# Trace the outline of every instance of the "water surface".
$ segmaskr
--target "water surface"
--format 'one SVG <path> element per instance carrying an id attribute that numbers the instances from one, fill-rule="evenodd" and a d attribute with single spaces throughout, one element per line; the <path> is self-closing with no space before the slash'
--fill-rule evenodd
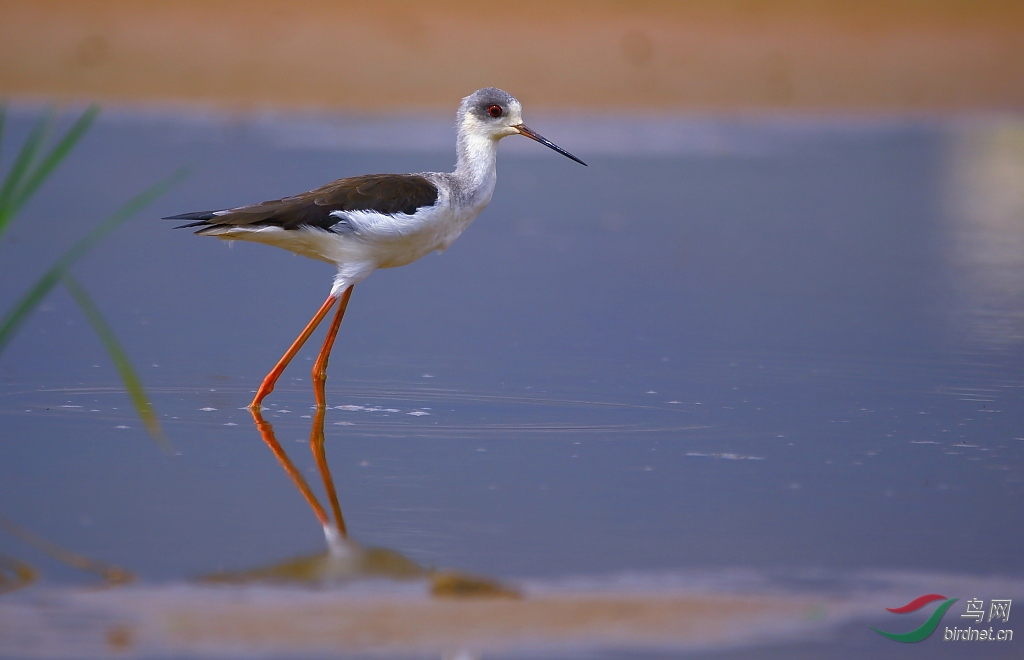
<path id="1" fill-rule="evenodd" d="M 514 583 L 631 575 L 820 575 L 825 584 L 867 571 L 990 579 L 1012 591 L 1024 572 L 1020 551 L 1024 455 L 1024 239 L 1024 151 L 1019 124 L 990 122 L 602 119 L 569 121 L 537 116 L 530 125 L 591 164 L 585 169 L 536 145 L 502 143 L 497 191 L 489 208 L 445 254 L 374 275 L 356 288 L 330 365 L 324 445 L 350 534 L 362 544 L 393 549 L 424 567 L 451 568 Z M 184 162 L 194 168 L 189 178 L 95 250 L 75 269 L 137 364 L 175 453 L 166 456 L 146 437 L 101 346 L 69 296 L 56 290 L 0 359 L 0 506 L 5 516 L 62 546 L 133 570 L 146 585 L 174 584 L 217 571 L 240 571 L 324 550 L 324 537 L 313 513 L 265 444 L 245 407 L 260 380 L 329 292 L 332 269 L 272 248 L 196 237 L 157 217 L 278 197 L 365 172 L 445 170 L 453 161 L 449 123 L 296 117 L 181 117 L 109 113 L 20 216 L 0 246 L 0 310 L 8 307 L 59 252 L 124 200 Z M 314 339 L 287 371 L 264 414 L 300 471 L 317 484 L 309 440 L 313 400 L 308 371 L 320 341 Z M 792 653 L 910 653 L 858 624 Z M 95 581 L 4 535 L 0 551 L 36 565 L 55 589 Z M 15 115 L 9 145 L 27 132 L 32 112 Z M 952 652 L 936 637 L 916 647 L 929 655 Z M 994 586 L 991 593 L 952 593 L 959 598 L 1010 598 Z"/>

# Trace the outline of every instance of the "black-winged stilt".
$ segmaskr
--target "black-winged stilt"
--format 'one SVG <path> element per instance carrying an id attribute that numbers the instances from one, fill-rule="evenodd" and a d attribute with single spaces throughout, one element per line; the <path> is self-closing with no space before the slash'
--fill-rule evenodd
<path id="1" fill-rule="evenodd" d="M 527 136 L 581 164 L 587 164 L 522 124 L 522 103 L 498 88 L 484 88 L 463 99 L 457 114 L 457 165 L 453 173 L 377 174 L 340 179 L 308 192 L 277 200 L 223 210 L 188 213 L 164 218 L 193 221 L 178 228 L 197 227 L 196 233 L 231 240 L 247 240 L 273 245 L 338 266 L 329 297 L 263 381 L 249 407 L 256 409 L 273 388 L 287 365 L 334 305 L 340 303 L 313 369 L 314 382 L 324 382 L 329 356 L 354 286 L 377 269 L 406 265 L 430 253 L 448 248 L 490 202 L 496 181 L 496 147 L 501 138 L 512 135 Z M 315 388 L 318 408 L 325 405 L 322 388 Z"/>

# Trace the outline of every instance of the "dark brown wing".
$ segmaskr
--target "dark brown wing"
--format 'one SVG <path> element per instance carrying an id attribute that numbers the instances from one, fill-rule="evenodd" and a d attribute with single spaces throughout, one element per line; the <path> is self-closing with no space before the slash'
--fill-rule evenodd
<path id="1" fill-rule="evenodd" d="M 370 211 L 391 215 L 402 213 L 411 215 L 421 208 L 433 206 L 439 197 L 436 185 L 421 175 L 407 174 L 376 174 L 341 179 L 306 193 L 253 205 L 218 211 L 188 213 L 164 218 L 169 219 L 194 221 L 177 228 L 198 227 L 196 234 L 233 226 L 276 226 L 288 229 L 311 227 L 342 233 L 353 230 L 343 217 L 331 214 L 340 211 Z"/>

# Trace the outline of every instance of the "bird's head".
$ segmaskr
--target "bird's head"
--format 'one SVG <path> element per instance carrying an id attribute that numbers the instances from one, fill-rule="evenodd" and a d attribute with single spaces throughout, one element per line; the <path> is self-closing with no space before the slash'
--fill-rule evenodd
<path id="1" fill-rule="evenodd" d="M 544 145 L 581 164 L 586 165 L 583 161 L 548 140 L 525 125 L 522 119 L 522 106 L 520 102 L 505 91 L 492 87 L 480 89 L 463 99 L 458 114 L 458 120 L 460 129 L 476 136 L 489 138 L 496 141 L 511 135 L 523 135 Z"/>

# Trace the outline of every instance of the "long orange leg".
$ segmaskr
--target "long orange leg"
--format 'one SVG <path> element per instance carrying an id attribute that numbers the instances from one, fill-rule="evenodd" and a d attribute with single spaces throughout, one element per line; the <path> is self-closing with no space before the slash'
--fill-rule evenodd
<path id="1" fill-rule="evenodd" d="M 326 337 L 322 348 L 312 370 L 312 375 L 317 408 L 321 409 L 326 405 L 325 401 L 324 386 L 329 358 L 354 286 L 349 286 L 342 294 L 337 311 Z"/>
<path id="2" fill-rule="evenodd" d="M 278 379 L 286 367 L 330 310 L 336 300 L 331 294 L 312 319 L 271 371 L 267 374 L 249 407 L 254 410 L 259 408 L 263 399 L 272 392 Z"/>

